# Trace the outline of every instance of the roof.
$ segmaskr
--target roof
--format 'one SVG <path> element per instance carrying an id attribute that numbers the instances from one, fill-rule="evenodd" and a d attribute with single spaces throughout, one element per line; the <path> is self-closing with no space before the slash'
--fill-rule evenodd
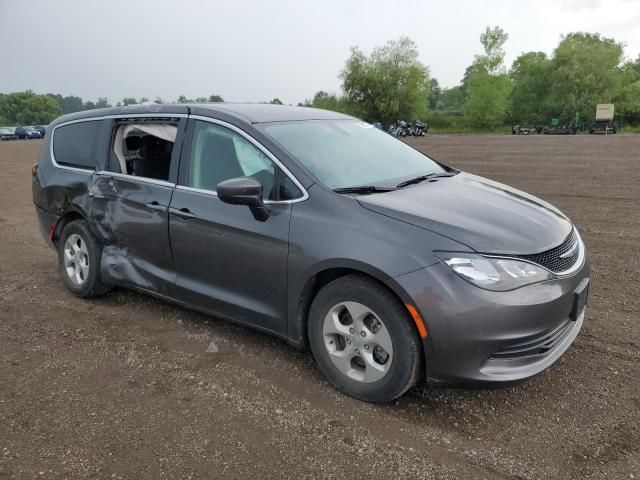
<path id="1" fill-rule="evenodd" d="M 215 111 L 222 111 L 234 114 L 240 116 L 253 123 L 260 123 L 286 121 L 319 120 L 340 119 L 351 119 L 352 117 L 337 112 L 309 107 L 291 106 L 272 104 L 240 103 L 207 103 L 189 104 L 192 108 L 198 107 L 204 109 L 209 109 Z"/>
<path id="2" fill-rule="evenodd" d="M 185 114 L 190 111 L 194 114 L 214 116 L 216 112 L 221 115 L 235 117 L 242 121 L 253 123 L 261 123 L 287 121 L 346 119 L 354 118 L 337 112 L 315 108 L 268 104 L 238 103 L 221 103 L 165 104 L 156 104 L 152 103 L 140 105 L 134 105 L 81 111 L 61 116 L 52 122 L 51 127 L 61 123 L 69 121 L 115 115 L 140 114 L 156 113 L 160 115 L 173 114 Z"/>

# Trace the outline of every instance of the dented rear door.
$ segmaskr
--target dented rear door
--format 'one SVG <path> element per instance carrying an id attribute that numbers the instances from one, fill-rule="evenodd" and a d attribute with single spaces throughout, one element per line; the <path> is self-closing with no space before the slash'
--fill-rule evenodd
<path id="1" fill-rule="evenodd" d="M 104 240 L 104 244 L 101 267 L 103 275 L 109 281 L 119 285 L 142 288 L 166 296 L 171 296 L 173 286 L 175 282 L 175 274 L 168 234 L 168 208 L 174 187 L 172 183 L 155 181 L 107 172 L 102 172 L 93 176 L 89 195 L 92 200 L 91 217 L 95 220 Z"/>
<path id="2" fill-rule="evenodd" d="M 175 270 L 169 238 L 168 210 L 174 190 L 183 132 L 186 121 L 186 114 L 179 122 L 178 128 L 179 134 L 174 145 L 171 161 L 171 172 L 167 181 L 129 175 L 110 171 L 107 165 L 92 176 L 89 192 L 91 208 L 91 217 L 95 222 L 94 227 L 99 233 L 104 245 L 101 268 L 104 278 L 114 284 L 142 289 L 162 296 L 173 297 L 176 278 Z"/>

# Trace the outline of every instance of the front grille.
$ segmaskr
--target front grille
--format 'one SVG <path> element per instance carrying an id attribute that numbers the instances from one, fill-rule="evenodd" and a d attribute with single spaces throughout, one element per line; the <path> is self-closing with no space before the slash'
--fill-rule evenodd
<path id="1" fill-rule="evenodd" d="M 490 359 L 510 359 L 544 354 L 551 350 L 557 343 L 561 341 L 577 323 L 570 320 L 565 320 L 557 326 L 541 335 L 526 341 L 508 346 L 490 356 Z"/>
<path id="2" fill-rule="evenodd" d="M 559 246 L 544 252 L 536 254 L 522 255 L 518 255 L 519 258 L 535 263 L 542 266 L 555 273 L 562 272 L 571 268 L 577 262 L 580 252 L 580 247 L 578 238 L 574 228 L 565 241 Z M 573 249 L 572 254 L 563 259 L 562 256 Z"/>

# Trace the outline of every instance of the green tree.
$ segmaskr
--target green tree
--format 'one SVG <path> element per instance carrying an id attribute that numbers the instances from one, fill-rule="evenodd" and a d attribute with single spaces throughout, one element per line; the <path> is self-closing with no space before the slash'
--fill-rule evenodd
<path id="1" fill-rule="evenodd" d="M 134 105 L 138 103 L 138 101 L 133 97 L 124 97 L 121 102 L 123 106 Z"/>
<path id="2" fill-rule="evenodd" d="M 99 97 L 96 102 L 95 104 L 96 108 L 107 108 L 111 107 L 111 105 L 106 97 Z"/>
<path id="3" fill-rule="evenodd" d="M 620 95 L 616 98 L 615 105 L 617 118 L 621 119 L 624 124 L 640 124 L 640 80 L 635 81 L 635 82 L 625 86 Z"/>
<path id="4" fill-rule="evenodd" d="M 619 66 L 623 53 L 623 48 L 621 44 L 612 39 L 602 37 L 598 34 L 582 33 L 571 33 L 563 38 L 554 52 L 550 67 L 550 101 L 554 108 L 555 115 L 564 120 L 572 120 L 578 112 L 582 122 L 591 122 L 594 118 L 597 103 L 609 103 L 621 89 L 620 81 L 621 79 Z"/>
<path id="5" fill-rule="evenodd" d="M 30 91 L 26 91 L 4 95 L 0 96 L 0 117 L 4 118 L 6 123 L 17 125 L 34 125 L 47 124 L 63 113 L 62 109 L 55 99 L 48 95 L 38 95 Z"/>
<path id="6" fill-rule="evenodd" d="M 212 103 L 217 102 L 224 102 L 224 99 L 219 95 L 213 94 L 209 96 L 208 101 L 208 102 Z"/>
<path id="7" fill-rule="evenodd" d="M 429 109 L 436 109 L 442 90 L 437 79 L 432 78 L 429 83 Z"/>
<path id="8" fill-rule="evenodd" d="M 423 118 L 428 109 L 429 91 L 429 75 L 428 68 L 418 61 L 418 53 L 415 43 L 407 37 L 394 41 L 389 41 L 385 46 L 375 48 L 368 57 L 356 47 L 352 48 L 351 53 L 340 76 L 345 96 L 353 113 L 371 121 L 392 122 L 402 118 L 409 120 Z"/>
<path id="9" fill-rule="evenodd" d="M 283 102 L 278 98 L 274 98 L 268 103 L 270 104 L 283 105 Z"/>
<path id="10" fill-rule="evenodd" d="M 479 38 L 484 50 L 484 54 L 476 55 L 471 69 L 467 69 L 467 74 L 464 87 L 465 96 L 464 111 L 465 118 L 470 126 L 479 129 L 492 129 L 504 124 L 505 119 L 509 106 L 508 98 L 511 90 L 511 81 L 508 75 L 503 73 L 504 45 L 509 35 L 499 27 L 487 28 Z"/>
<path id="11" fill-rule="evenodd" d="M 480 55 L 475 55 L 474 63 L 476 70 L 482 70 L 492 75 L 502 73 L 505 53 L 503 47 L 508 39 L 508 35 L 499 25 L 492 28 L 486 27 L 485 32 L 481 34 L 480 41 L 484 49 L 484 53 Z"/>
<path id="12" fill-rule="evenodd" d="M 450 88 L 444 88 L 441 93 L 436 104 L 436 109 L 446 112 L 461 112 L 464 104 L 464 95 L 463 88 L 461 85 Z"/>
<path id="13" fill-rule="evenodd" d="M 620 93 L 627 86 L 639 80 L 640 80 L 640 55 L 636 60 L 630 61 L 632 60 L 627 61 L 620 66 L 619 71 Z"/>
<path id="14" fill-rule="evenodd" d="M 59 94 L 55 94 L 49 93 L 47 95 L 56 101 L 61 108 L 64 115 L 65 114 L 72 113 L 84 110 L 84 103 L 81 97 L 75 96 L 63 96 Z"/>
<path id="15" fill-rule="evenodd" d="M 508 35 L 499 25 L 492 28 L 486 27 L 485 31 L 480 36 L 480 41 L 484 50 L 483 54 L 476 54 L 471 65 L 466 68 L 462 81 L 462 92 L 465 99 L 467 92 L 467 86 L 472 75 L 478 71 L 494 75 L 504 72 L 504 65 L 503 65 L 505 53 L 503 47 L 508 39 Z"/>
<path id="16" fill-rule="evenodd" d="M 514 122 L 526 124 L 542 124 L 548 121 L 548 102 L 550 61 L 544 52 L 529 52 L 521 55 L 514 61 L 509 74 L 513 84 L 510 96 L 510 112 Z"/>
<path id="17" fill-rule="evenodd" d="M 480 130 L 496 128 L 504 124 L 509 105 L 508 99 L 511 88 L 511 82 L 507 74 L 493 75 L 484 72 L 478 71 L 470 77 L 467 88 L 467 95 L 464 106 L 464 112 L 465 118 L 469 125 Z"/>
<path id="18" fill-rule="evenodd" d="M 348 112 L 348 106 L 345 98 L 335 94 L 331 94 L 321 90 L 315 94 L 312 100 L 306 100 L 303 105 L 318 108 L 346 113 Z"/>

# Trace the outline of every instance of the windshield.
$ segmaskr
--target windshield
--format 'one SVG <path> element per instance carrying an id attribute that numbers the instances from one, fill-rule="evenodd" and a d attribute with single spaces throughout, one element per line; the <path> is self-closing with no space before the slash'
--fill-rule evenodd
<path id="1" fill-rule="evenodd" d="M 404 180 L 422 175 L 447 171 L 428 157 L 370 124 L 356 120 L 331 120 L 329 121 L 305 121 L 272 123 L 263 126 L 264 131 L 282 146 L 311 172 L 318 180 L 332 189 L 370 185 L 391 187 Z"/>

